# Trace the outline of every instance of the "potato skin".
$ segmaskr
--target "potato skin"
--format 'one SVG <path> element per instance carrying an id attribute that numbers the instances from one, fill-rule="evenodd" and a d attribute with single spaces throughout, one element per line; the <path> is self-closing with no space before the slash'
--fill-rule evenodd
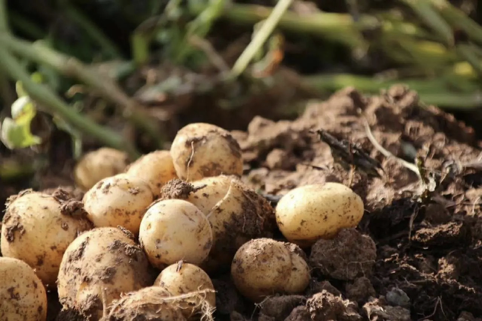
<path id="1" fill-rule="evenodd" d="M 275 226 L 275 219 L 274 210 L 268 201 L 244 184 L 234 176 L 221 175 L 216 177 L 206 178 L 192 183 L 193 187 L 207 186 L 189 195 L 188 200 L 202 210 L 207 216 L 213 230 L 214 242 L 208 259 L 200 266 L 209 273 L 220 270 L 224 267 L 229 267 L 234 255 L 241 245 L 252 239 L 263 237 L 271 237 Z"/>
<path id="2" fill-rule="evenodd" d="M 170 151 L 178 177 L 187 181 L 195 181 L 206 177 L 210 177 L 224 174 L 241 176 L 243 172 L 243 161 L 240 147 L 238 143 L 229 132 L 215 125 L 204 123 L 194 123 L 181 128 L 178 132 L 172 144 Z"/>
<path id="3" fill-rule="evenodd" d="M 159 197 L 162 186 L 171 180 L 177 178 L 177 177 L 170 151 L 164 150 L 158 150 L 145 155 L 140 158 L 128 166 L 126 173 L 128 175 L 143 180 L 148 183 L 154 195 Z"/>
<path id="4" fill-rule="evenodd" d="M 362 199 L 348 187 L 341 183 L 331 183 L 307 185 L 293 189 L 281 198 L 276 207 L 276 220 L 280 230 L 287 240 L 303 247 L 308 247 L 315 243 L 319 238 L 328 239 L 334 237 L 342 228 L 356 227 L 362 218 L 364 211 L 364 205 Z"/>
<path id="5" fill-rule="evenodd" d="M 85 191 L 93 187 L 98 182 L 104 178 L 112 176 L 123 172 L 128 164 L 128 155 L 124 152 L 114 149 L 106 147 L 103 147 L 85 154 L 78 162 L 74 168 L 74 178 L 76 185 Z"/>
<path id="6" fill-rule="evenodd" d="M 22 261 L 14 258 L 0 257 L 0 320 L 17 321 L 45 321 L 47 317 L 47 298 L 46 291 L 42 282 L 37 276 L 34 271 L 29 265 Z"/>
<path id="7" fill-rule="evenodd" d="M 95 186 L 85 193 L 83 200 L 85 209 L 88 217 L 96 227 L 114 227 L 121 226 L 127 229 L 131 232 L 138 235 L 140 223 L 148 207 L 154 199 L 152 192 L 147 183 L 139 179 L 123 174 L 119 174 L 114 176 L 106 178 L 97 183 Z"/>
<path id="8" fill-rule="evenodd" d="M 178 262 L 167 267 L 159 274 L 154 283 L 155 286 L 160 286 L 168 290 L 173 295 L 181 295 L 199 291 L 208 290 L 205 294 L 198 296 L 194 302 L 190 301 L 184 303 L 181 309 L 186 318 L 190 318 L 200 311 L 197 309 L 193 309 L 193 306 L 199 306 L 199 300 L 206 301 L 213 310 L 216 306 L 216 298 L 214 290 L 214 286 L 208 274 L 199 267 L 189 263 Z"/>
<path id="9" fill-rule="evenodd" d="M 64 252 L 72 241 L 82 232 L 92 228 L 92 224 L 85 217 L 68 215 L 61 210 L 61 202 L 51 195 L 38 192 L 26 191 L 8 204 L 6 213 L 3 219 L 1 239 L 1 250 L 4 257 L 12 257 L 22 260 L 32 267 L 45 285 L 55 286 L 60 265 Z"/>
<path id="10" fill-rule="evenodd" d="M 213 236 L 211 227 L 205 215 L 195 206 L 187 201 L 175 199 L 156 201 L 147 211 L 141 223 L 139 234 L 139 240 L 152 265 L 160 269 L 184 259 L 186 263 L 199 264 L 207 258 L 213 242 Z"/>
<path id="11" fill-rule="evenodd" d="M 121 298 L 112 302 L 112 307 L 106 316 L 102 317 L 101 321 L 140 320 L 147 320 L 186 321 L 186 319 L 174 301 L 173 301 L 168 298 L 172 295 L 165 289 L 158 286 L 152 286 L 128 293 Z"/>
<path id="12" fill-rule="evenodd" d="M 301 249 L 293 244 L 281 242 L 266 238 L 258 238 L 250 241 L 241 246 L 234 257 L 231 267 L 231 274 L 236 287 L 242 295 L 254 302 L 260 302 L 268 296 L 280 293 L 292 294 L 301 293 L 308 286 L 310 278 L 309 268 L 304 257 L 300 256 Z"/>
<path id="13" fill-rule="evenodd" d="M 104 304 L 109 305 L 114 299 L 118 299 L 121 294 L 137 290 L 152 284 L 155 277 L 149 265 L 147 257 L 138 244 L 119 228 L 107 227 L 101 227 L 85 232 L 72 242 L 65 253 L 60 268 L 58 280 L 58 293 L 60 302 L 65 309 L 71 309 L 93 321 L 100 319 L 103 312 Z"/>

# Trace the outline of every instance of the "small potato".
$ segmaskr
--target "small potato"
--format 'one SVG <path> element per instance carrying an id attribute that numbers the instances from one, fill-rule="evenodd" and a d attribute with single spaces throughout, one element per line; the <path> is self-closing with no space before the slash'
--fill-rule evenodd
<path id="1" fill-rule="evenodd" d="M 139 240 L 152 265 L 160 269 L 164 268 L 167 265 L 173 264 L 181 260 L 194 264 L 200 264 L 206 259 L 212 246 L 213 236 L 211 227 L 205 215 L 194 205 L 184 200 L 171 199 L 156 202 L 148 209 L 141 223 L 139 235 Z"/>
<path id="2" fill-rule="evenodd" d="M 158 150 L 160 151 L 155 151 L 143 156 L 130 165 L 126 171 L 127 175 L 141 179 L 148 183 L 154 195 L 158 197 L 160 194 L 161 187 L 169 181 L 177 177 L 172 158 L 170 152 L 166 150 Z"/>
<path id="3" fill-rule="evenodd" d="M 88 214 L 88 217 L 96 227 L 114 227 L 121 226 L 138 235 L 140 223 L 149 205 L 153 202 L 154 198 L 153 194 L 147 183 L 139 179 L 123 174 L 119 174 L 114 176 L 106 178 L 97 183 L 95 186 L 85 193 L 83 200 L 85 209 Z"/>
<path id="4" fill-rule="evenodd" d="M 46 289 L 31 267 L 23 261 L 13 258 L 0 257 L 0 320 L 13 321 L 45 321 L 47 317 L 47 300 Z"/>
<path id="5" fill-rule="evenodd" d="M 276 218 L 278 226 L 280 230 L 287 240 L 303 247 L 308 247 L 312 245 L 319 239 L 328 239 L 334 237 L 341 229 L 345 228 L 356 227 L 362 218 L 364 211 L 364 205 L 362 199 L 348 187 L 342 184 L 336 183 L 326 183 L 301 186 L 292 190 L 282 197 L 278 203 L 276 209 Z"/>
<path id="6" fill-rule="evenodd" d="M 113 301 L 112 306 L 107 315 L 105 315 L 100 321 L 141 320 L 153 320 L 176 321 L 186 321 L 186 319 L 183 315 L 181 310 L 178 305 L 176 298 L 171 296 L 171 294 L 164 288 L 157 286 L 151 286 L 132 292 L 128 293 L 121 298 Z"/>
<path id="7" fill-rule="evenodd" d="M 214 286 L 210 278 L 207 273 L 197 266 L 192 264 L 180 262 L 179 263 L 170 265 L 161 272 L 153 284 L 156 286 L 160 286 L 168 290 L 173 295 L 180 295 L 198 292 L 198 295 L 193 295 L 189 301 L 187 298 L 182 303 L 181 310 L 186 318 L 190 318 L 199 313 L 203 313 L 202 307 L 209 306 L 211 310 L 216 308 L 216 300 Z"/>
<path id="8" fill-rule="evenodd" d="M 66 205 L 73 204 L 73 209 L 62 205 L 61 200 L 51 195 L 32 191 L 25 191 L 10 203 L 9 203 L 3 220 L 1 238 L 1 250 L 4 257 L 10 257 L 19 259 L 25 262 L 33 268 L 46 286 L 55 286 L 60 265 L 64 252 L 72 241 L 82 232 L 92 228 L 90 221 L 83 215 L 75 215 L 76 206 L 80 205 L 78 201 L 73 203 L 62 203 Z"/>
<path id="9" fill-rule="evenodd" d="M 224 266 L 228 268 L 238 248 L 251 239 L 271 236 L 275 225 L 274 210 L 267 200 L 245 185 L 240 180 L 233 176 L 220 175 L 216 177 L 206 178 L 192 183 L 195 189 L 204 185 L 205 187 L 197 190 L 189 195 L 187 200 L 195 205 L 206 214 L 213 230 L 214 242 L 208 260 L 200 266 L 210 272 L 220 269 Z"/>
<path id="10" fill-rule="evenodd" d="M 58 290 L 59 300 L 64 309 L 72 310 L 91 321 L 99 320 L 103 314 L 103 309 L 110 305 L 113 300 L 120 298 L 122 294 L 137 290 L 151 285 L 154 279 L 153 272 L 150 268 L 148 260 L 144 252 L 127 233 L 118 228 L 108 227 L 101 227 L 85 232 L 72 242 L 66 251 L 61 264 L 58 280 Z"/>
<path id="11" fill-rule="evenodd" d="M 268 296 L 279 293 L 290 294 L 297 294 L 303 292 L 309 284 L 310 276 L 309 268 L 303 253 L 300 248 L 293 244 L 281 242 L 266 238 L 262 238 L 252 240 L 243 245 L 236 253 L 231 266 L 231 274 L 236 287 L 242 295 L 254 302 L 260 302 Z"/>
<path id="12" fill-rule="evenodd" d="M 229 132 L 215 125 L 204 123 L 193 123 L 182 128 L 178 132 L 172 144 L 170 151 L 178 177 L 187 181 L 193 181 L 208 177 L 216 176 L 221 174 L 242 176 L 243 170 L 243 161 L 240 147 L 238 143 Z"/>
<path id="13" fill-rule="evenodd" d="M 104 178 L 118 174 L 124 171 L 128 163 L 128 155 L 124 152 L 110 148 L 104 147 L 97 150 L 86 153 L 77 163 L 74 169 L 74 177 L 76 185 L 85 191 L 93 187 L 98 182 Z"/>

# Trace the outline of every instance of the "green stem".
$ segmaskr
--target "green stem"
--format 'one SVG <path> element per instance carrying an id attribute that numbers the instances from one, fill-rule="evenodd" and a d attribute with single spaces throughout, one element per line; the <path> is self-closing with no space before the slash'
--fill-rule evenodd
<path id="1" fill-rule="evenodd" d="M 94 137 L 101 142 L 116 149 L 125 150 L 131 157 L 136 158 L 139 154 L 133 145 L 132 145 L 122 137 L 115 132 L 101 126 L 78 113 L 73 109 L 64 103 L 49 87 L 33 82 L 28 74 L 10 53 L 4 48 L 0 48 L 0 67 L 14 80 L 20 80 L 28 94 L 36 101 L 49 110 L 53 114 L 57 114 L 78 130 Z"/>
<path id="2" fill-rule="evenodd" d="M 8 48 L 17 54 L 35 62 L 46 65 L 56 70 L 66 76 L 76 78 L 96 91 L 107 100 L 121 107 L 122 107 L 123 116 L 135 125 L 149 134 L 158 146 L 162 146 L 162 142 L 166 140 L 159 131 L 155 122 L 137 102 L 126 95 L 113 79 L 109 78 L 98 72 L 93 68 L 88 67 L 76 59 L 62 54 L 45 46 L 40 43 L 32 43 L 14 38 L 10 36 L 0 34 L 0 44 Z"/>
<path id="3" fill-rule="evenodd" d="M 115 43 L 110 40 L 103 32 L 100 28 L 99 28 L 92 22 L 81 12 L 67 1 L 62 4 L 63 9 L 68 17 L 77 24 L 84 29 L 87 34 L 96 42 L 97 42 L 110 57 L 111 58 L 121 58 L 122 56 L 121 50 L 117 47 Z"/>
<path id="4" fill-rule="evenodd" d="M 273 31 L 283 15 L 292 3 L 292 0 L 279 0 L 274 8 L 271 12 L 269 16 L 255 35 L 253 39 L 245 49 L 238 59 L 235 63 L 231 71 L 231 77 L 235 78 L 242 74 L 249 63 L 253 58 L 260 48 L 266 41 Z"/>

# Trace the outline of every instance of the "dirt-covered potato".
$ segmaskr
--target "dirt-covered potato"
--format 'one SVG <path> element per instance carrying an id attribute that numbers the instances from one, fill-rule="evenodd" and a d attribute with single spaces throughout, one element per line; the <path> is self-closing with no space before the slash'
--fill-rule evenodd
<path id="1" fill-rule="evenodd" d="M 133 239 L 132 234 L 125 230 L 111 227 L 101 227 L 85 232 L 72 242 L 66 251 L 61 264 L 58 280 L 58 293 L 60 302 L 64 309 L 72 311 L 93 321 L 101 319 L 104 310 L 114 299 L 118 299 L 122 294 L 137 290 L 152 285 L 155 276 L 149 265 L 148 259 L 140 247 Z"/>
<path id="2" fill-rule="evenodd" d="M 0 257 L 0 320 L 11 321 L 45 321 L 47 317 L 47 297 L 45 288 L 41 281 L 30 266 L 21 260 L 13 258 Z"/>
<path id="3" fill-rule="evenodd" d="M 341 229 L 345 228 L 356 227 L 362 218 L 364 211 L 364 205 L 360 196 L 355 193 L 348 187 L 341 183 L 331 183 L 307 185 L 296 188 L 284 195 L 278 203 L 276 209 L 276 218 L 279 229 L 286 238 L 289 241 L 304 247 L 308 247 L 315 243 L 318 239 L 326 239 L 334 237 Z"/>
<path id="4" fill-rule="evenodd" d="M 170 199 L 155 202 L 148 210 L 142 220 L 139 233 L 139 240 L 152 265 L 160 269 L 166 266 L 182 260 L 188 263 L 199 264 L 203 262 L 207 257 L 211 248 L 213 240 L 213 236 L 211 227 L 205 215 L 194 205 L 184 200 Z"/>
<path id="5" fill-rule="evenodd" d="M 148 183 L 153 193 L 156 197 L 160 195 L 160 191 L 162 186 L 169 181 L 177 177 L 170 151 L 164 150 L 158 150 L 145 155 L 129 165 L 126 173 L 130 176 L 141 179 Z"/>
<path id="6" fill-rule="evenodd" d="M 1 251 L 4 257 L 10 257 L 20 259 L 32 267 L 45 285 L 55 286 L 60 264 L 64 253 L 68 246 L 81 232 L 91 229 L 92 225 L 79 207 L 81 203 L 77 201 L 65 201 L 48 194 L 31 191 L 24 191 L 15 198 L 7 206 L 6 214 L 3 218 L 1 238 Z"/>
<path id="7" fill-rule="evenodd" d="M 178 181 L 176 185 L 191 185 L 186 187 L 172 186 L 173 191 L 187 190 L 186 195 L 173 195 L 179 198 L 183 198 L 195 205 L 206 215 L 212 227 L 214 239 L 214 243 L 208 258 L 201 267 L 210 273 L 223 267 L 229 268 L 233 257 L 239 247 L 250 239 L 272 236 L 272 231 L 276 225 L 275 221 L 274 210 L 267 200 L 245 185 L 235 176 L 220 175 L 220 176 L 206 178 L 192 183 L 185 183 Z M 166 197 L 170 197 L 169 191 L 165 189 Z"/>
<path id="8" fill-rule="evenodd" d="M 182 261 L 175 264 L 170 265 L 161 272 L 153 284 L 167 289 L 172 295 L 180 295 L 198 292 L 198 296 L 193 295 L 190 301 L 186 298 L 183 303 L 182 301 L 181 309 L 186 318 L 190 318 L 199 313 L 203 312 L 202 307 L 210 306 L 214 311 L 216 304 L 216 297 L 213 283 L 207 273 L 197 266 L 189 263 L 183 263 Z"/>
<path id="9" fill-rule="evenodd" d="M 194 123 L 186 126 L 179 130 L 173 142 L 170 150 L 178 177 L 184 180 L 193 181 L 206 177 L 210 177 L 224 174 L 241 176 L 243 172 L 243 161 L 240 147 L 238 143 L 229 132 L 215 125 L 204 123 Z"/>
<path id="10" fill-rule="evenodd" d="M 113 227 L 122 226 L 137 235 L 141 221 L 149 205 L 153 202 L 154 198 L 153 194 L 147 183 L 141 180 L 123 173 L 103 179 L 85 193 L 83 200 L 85 209 L 89 219 L 93 222 L 96 227 Z"/>
<path id="11" fill-rule="evenodd" d="M 94 186 L 96 183 L 104 178 L 112 176 L 123 172 L 128 164 L 128 155 L 124 152 L 110 148 L 104 147 L 93 151 L 86 153 L 77 163 L 74 169 L 74 179 L 77 186 L 84 190 L 87 190 Z"/>
<path id="12" fill-rule="evenodd" d="M 241 294 L 254 302 L 259 302 L 268 296 L 280 293 L 289 294 L 295 294 L 303 292 L 309 284 L 310 276 L 309 268 L 304 253 L 299 247 L 294 244 L 281 242 L 266 238 L 262 238 L 252 240 L 243 245 L 236 253 L 231 266 L 231 274 L 235 285 Z"/>
<path id="13" fill-rule="evenodd" d="M 164 288 L 157 286 L 151 286 L 132 292 L 128 293 L 121 298 L 112 302 L 112 306 L 107 315 L 106 314 L 100 321 L 141 320 L 152 320 L 175 321 L 186 321 L 178 305 L 178 300 L 174 297 Z"/>

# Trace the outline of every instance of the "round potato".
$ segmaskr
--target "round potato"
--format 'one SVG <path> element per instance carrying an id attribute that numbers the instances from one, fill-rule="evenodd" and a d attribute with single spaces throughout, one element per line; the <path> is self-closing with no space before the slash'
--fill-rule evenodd
<path id="1" fill-rule="evenodd" d="M 143 156 L 128 166 L 127 175 L 141 179 L 148 183 L 153 193 L 157 198 L 160 194 L 160 191 L 163 185 L 169 181 L 177 177 L 170 151 L 164 150 L 158 150 Z"/>
<path id="2" fill-rule="evenodd" d="M 229 132 L 215 125 L 204 123 L 193 123 L 182 128 L 178 132 L 172 144 L 170 151 L 178 177 L 187 181 L 193 181 L 208 177 L 216 176 L 221 174 L 242 176 L 243 170 L 243 161 L 240 147 L 238 143 Z"/>
<path id="3" fill-rule="evenodd" d="M 174 199 L 157 201 L 148 209 L 141 223 L 139 235 L 139 240 L 152 265 L 160 269 L 182 260 L 188 263 L 199 264 L 203 262 L 207 257 L 211 248 L 213 239 L 212 229 L 205 215 L 195 206 L 187 201 Z"/>
<path id="4" fill-rule="evenodd" d="M 47 299 L 46 290 L 43 285 L 41 280 L 37 276 L 32 268 L 23 261 L 13 258 L 0 257 L 0 320 L 17 321 L 45 321 L 47 317 Z"/>
<path id="5" fill-rule="evenodd" d="M 303 292 L 309 284 L 310 276 L 309 268 L 305 257 L 300 255 L 303 253 L 300 248 L 293 244 L 281 242 L 266 238 L 262 238 L 252 240 L 243 245 L 236 253 L 231 266 L 231 274 L 236 287 L 242 295 L 254 302 L 259 302 L 268 296 L 280 293 L 289 294 L 295 294 Z"/>
<path id="6" fill-rule="evenodd" d="M 356 227 L 362 218 L 364 211 L 364 205 L 362 199 L 348 187 L 339 183 L 326 183 L 320 184 L 306 185 L 293 189 L 281 198 L 276 207 L 276 220 L 280 230 L 287 240 L 304 247 L 308 247 L 315 243 L 318 239 L 326 239 L 334 237 L 341 229 L 345 228 Z"/>
<path id="7" fill-rule="evenodd" d="M 173 264 L 164 269 L 155 280 L 154 285 L 162 287 L 166 289 L 173 295 L 182 295 L 197 292 L 199 296 L 193 296 L 190 301 L 186 298 L 182 303 L 181 310 L 186 318 L 191 318 L 197 314 L 202 313 L 205 306 L 209 306 L 213 310 L 215 309 L 216 301 L 214 286 L 208 274 L 198 267 L 198 266 L 180 261 L 176 264 Z"/>
<path id="8" fill-rule="evenodd" d="M 6 212 L 3 218 L 1 238 L 1 250 L 4 257 L 10 257 L 20 259 L 35 269 L 36 273 L 46 286 L 55 286 L 60 265 L 64 252 L 72 241 L 82 232 L 92 228 L 92 224 L 85 216 L 83 210 L 80 215 L 76 215 L 77 206 L 82 203 L 75 201 L 71 203 L 57 198 L 51 195 L 32 191 L 25 191 L 8 204 Z"/>
<path id="9" fill-rule="evenodd" d="M 167 290 L 158 286 L 151 286 L 132 292 L 128 293 L 117 300 L 113 301 L 112 306 L 107 315 L 106 314 L 100 321 L 135 320 L 155 320 L 178 321 L 186 321 L 176 301 Z"/>
<path id="10" fill-rule="evenodd" d="M 136 235 L 138 234 L 141 221 L 149 205 L 153 202 L 154 198 L 153 194 L 147 183 L 139 179 L 123 174 L 119 174 L 114 176 L 106 178 L 97 183 L 93 188 L 86 192 L 83 199 L 84 203 L 84 207 L 90 219 L 96 227 L 114 227 L 121 226 L 127 229 Z"/>
<path id="11" fill-rule="evenodd" d="M 77 163 L 74 169 L 74 177 L 76 185 L 85 191 L 93 187 L 96 183 L 104 178 L 118 174 L 124 171 L 128 163 L 128 155 L 124 152 L 110 148 L 104 147 L 97 150 L 86 153 Z"/>
<path id="12" fill-rule="evenodd" d="M 151 285 L 155 277 L 145 254 L 140 247 L 132 238 L 132 234 L 125 230 L 111 227 L 101 227 L 85 232 L 72 242 L 66 251 L 61 264 L 58 280 L 58 293 L 60 302 L 65 310 L 73 310 L 76 314 L 81 315 L 86 319 L 94 321 L 100 319 L 103 314 L 103 310 L 107 308 L 113 300 L 120 298 L 122 294 L 137 290 Z"/>

